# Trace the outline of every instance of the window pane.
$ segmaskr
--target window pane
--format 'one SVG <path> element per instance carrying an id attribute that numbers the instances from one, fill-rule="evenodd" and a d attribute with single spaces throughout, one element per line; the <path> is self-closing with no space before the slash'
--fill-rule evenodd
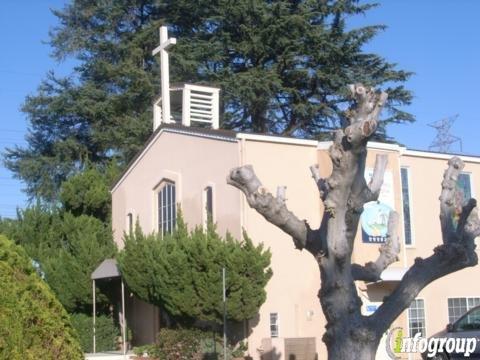
<path id="1" fill-rule="evenodd" d="M 167 195 L 167 208 L 166 227 L 168 233 L 169 231 L 169 234 L 172 230 L 171 222 L 172 218 L 172 187 L 169 183 L 166 187 Z"/>
<path id="2" fill-rule="evenodd" d="M 127 216 L 127 233 L 131 233 L 133 230 L 133 215 L 132 213 L 128 213 Z"/>
<path id="3" fill-rule="evenodd" d="M 176 207 L 175 184 L 171 183 L 165 183 L 158 192 L 159 202 L 158 216 L 159 222 L 158 231 L 164 235 L 164 234 L 172 232 L 174 230 L 176 223 Z"/>
<path id="4" fill-rule="evenodd" d="M 457 182 L 457 190 L 461 190 L 464 204 L 471 198 L 471 189 L 470 178 L 470 174 L 465 173 L 461 173 L 458 175 Z"/>
<path id="5" fill-rule="evenodd" d="M 404 227 L 405 244 L 410 245 L 412 244 L 411 224 L 410 211 L 410 201 L 408 172 L 408 168 L 401 168 L 401 177 L 402 189 L 403 205 Z"/>
<path id="6" fill-rule="evenodd" d="M 204 226 L 206 226 L 208 222 L 212 221 L 213 223 L 213 190 L 211 186 L 209 186 L 204 189 L 204 208 L 203 210 Z"/>
<path id="7" fill-rule="evenodd" d="M 451 298 L 449 299 L 448 300 L 448 305 L 449 323 L 453 323 L 457 320 L 464 314 L 468 311 L 467 304 L 467 299 L 465 298 Z"/>
<path id="8" fill-rule="evenodd" d="M 162 207 L 163 201 L 163 197 L 162 192 L 161 190 L 158 194 L 158 231 L 163 233 L 162 225 L 162 221 L 163 205 Z"/>
<path id="9" fill-rule="evenodd" d="M 425 337 L 426 332 L 425 327 L 424 303 L 423 299 L 415 299 L 411 304 L 408 310 L 409 328 L 409 336 L 414 337 L 416 333 L 421 333 L 421 337 Z"/>
<path id="10" fill-rule="evenodd" d="M 278 325 L 278 313 L 270 313 L 270 327 L 271 337 L 278 337 L 279 332 Z"/>
<path id="11" fill-rule="evenodd" d="M 468 298 L 468 309 L 470 310 L 472 308 L 480 305 L 480 298 Z"/>

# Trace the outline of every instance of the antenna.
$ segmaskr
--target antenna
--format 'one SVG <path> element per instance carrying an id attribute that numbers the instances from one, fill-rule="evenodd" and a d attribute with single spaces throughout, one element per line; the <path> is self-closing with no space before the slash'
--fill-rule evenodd
<path id="1" fill-rule="evenodd" d="M 432 127 L 438 131 L 435 138 L 429 147 L 429 150 L 435 150 L 439 152 L 447 153 L 451 152 L 451 145 L 455 143 L 459 143 L 460 148 L 460 152 L 463 152 L 461 138 L 455 136 L 450 133 L 450 129 L 459 116 L 460 115 L 456 114 L 428 124 L 428 126 Z"/>

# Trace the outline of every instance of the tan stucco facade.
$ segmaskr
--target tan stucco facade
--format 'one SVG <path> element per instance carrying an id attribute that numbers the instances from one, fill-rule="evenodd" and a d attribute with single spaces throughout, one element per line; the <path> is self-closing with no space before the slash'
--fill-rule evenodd
<path id="1" fill-rule="evenodd" d="M 317 296 L 320 285 L 319 270 L 314 259 L 306 252 L 295 250 L 291 239 L 248 207 L 240 191 L 226 184 L 226 177 L 230 169 L 236 166 L 251 164 L 266 188 L 275 194 L 277 186 L 286 186 L 287 205 L 300 219 L 306 219 L 313 227 L 320 223 L 323 207 L 308 167 L 318 162 L 322 176 L 328 176 L 331 166 L 328 157 L 328 143 L 277 137 L 243 134 L 227 136 L 191 131 L 165 128 L 157 133 L 112 190 L 113 211 L 112 219 L 115 241 L 122 247 L 122 235 L 127 226 L 127 214 L 132 213 L 137 218 L 145 232 L 157 231 L 156 189 L 163 180 L 175 182 L 178 202 L 190 227 L 203 223 L 203 189 L 207 186 L 214 188 L 214 220 L 222 234 L 228 229 L 238 239 L 243 227 L 255 243 L 263 242 L 271 251 L 273 276 L 267 286 L 267 298 L 256 319 L 249 321 L 248 343 L 250 356 L 258 360 L 263 353 L 265 359 L 288 359 L 284 339 L 314 338 L 318 359 L 327 358 L 322 339 L 325 323 Z M 374 143 L 370 146 L 366 168 L 373 168 L 376 153 L 387 153 L 389 158 L 388 170 L 392 207 L 403 217 L 403 204 L 400 168 L 408 167 L 411 211 L 412 245 L 403 247 L 403 228 L 401 229 L 402 247 L 399 261 L 390 267 L 400 270 L 410 266 L 417 256 L 427 257 L 441 240 L 438 213 L 438 199 L 443 174 L 448 158 L 441 154 L 410 151 L 400 146 Z M 437 332 L 448 323 L 447 297 L 480 297 L 480 268 L 476 267 L 447 277 L 431 284 L 418 297 L 424 299 L 427 336 Z M 366 310 L 369 304 L 378 305 L 398 283 L 394 279 L 376 284 L 359 283 L 358 288 Z M 380 244 L 364 243 L 359 230 L 353 260 L 362 264 L 376 258 Z M 467 158 L 465 172 L 469 172 L 473 197 L 480 191 L 476 180 L 480 179 L 480 158 Z M 278 314 L 278 338 L 270 338 L 270 313 Z M 135 320 L 137 331 L 152 331 L 151 317 L 143 321 Z M 408 316 L 404 313 L 394 324 L 408 330 Z M 142 339 L 150 338 L 142 335 Z"/>

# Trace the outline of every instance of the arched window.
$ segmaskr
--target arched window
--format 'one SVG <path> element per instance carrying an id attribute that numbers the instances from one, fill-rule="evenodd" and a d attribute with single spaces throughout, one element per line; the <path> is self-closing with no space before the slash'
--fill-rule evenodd
<path id="1" fill-rule="evenodd" d="M 206 229 L 209 221 L 214 222 L 213 205 L 213 190 L 212 186 L 208 186 L 204 189 L 203 196 L 203 216 L 204 228 Z"/>
<path id="2" fill-rule="evenodd" d="M 127 234 L 131 234 L 132 233 L 134 229 L 133 222 L 133 213 L 131 212 L 130 211 L 127 215 L 126 223 L 127 227 L 127 231 L 126 232 Z"/>
<path id="3" fill-rule="evenodd" d="M 176 225 L 176 216 L 177 212 L 176 205 L 176 198 L 175 183 L 168 181 L 164 181 L 159 186 L 157 195 L 158 201 L 158 232 L 164 235 L 171 232 L 175 229 Z"/>

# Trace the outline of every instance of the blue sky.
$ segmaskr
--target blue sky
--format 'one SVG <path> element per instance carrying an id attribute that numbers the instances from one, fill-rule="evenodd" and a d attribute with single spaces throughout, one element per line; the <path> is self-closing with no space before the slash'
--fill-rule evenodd
<path id="1" fill-rule="evenodd" d="M 351 26 L 374 24 L 384 24 L 389 27 L 367 46 L 366 50 L 380 54 L 403 69 L 416 72 L 406 85 L 414 92 L 414 102 L 407 110 L 417 117 L 416 124 L 392 126 L 388 129 L 389 134 L 410 148 L 427 149 L 435 136 L 435 131 L 426 124 L 451 115 L 460 114 L 451 132 L 462 139 L 464 153 L 480 155 L 480 145 L 478 139 L 480 127 L 480 115 L 478 111 L 480 79 L 480 28 L 477 23 L 480 10 L 480 0 L 384 0 L 379 7 L 351 21 Z M 49 55 L 51 49 L 44 42 L 48 40 L 48 30 L 57 24 L 56 18 L 50 13 L 50 8 L 61 8 L 66 1 L 60 0 L 2 0 L 0 15 L 0 33 L 2 37 L 2 53 L 0 57 L 0 151 L 15 144 L 23 145 L 27 122 L 20 109 L 26 95 L 33 93 L 49 69 L 61 74 L 68 74 L 70 63 L 57 64 Z M 21 183 L 13 179 L 7 170 L 0 166 L 0 216 L 14 216 L 16 207 L 24 207 L 26 202 Z"/>

